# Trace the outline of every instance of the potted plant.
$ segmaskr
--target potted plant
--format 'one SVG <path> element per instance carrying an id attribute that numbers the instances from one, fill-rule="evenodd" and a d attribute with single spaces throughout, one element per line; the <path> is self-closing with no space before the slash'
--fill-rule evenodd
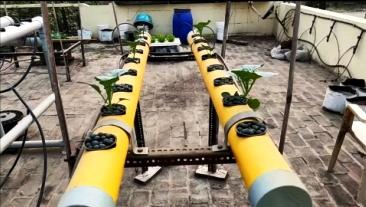
<path id="1" fill-rule="evenodd" d="M 92 87 L 102 98 L 104 102 L 105 103 L 101 109 L 101 115 L 103 116 L 116 115 L 124 115 L 126 112 L 126 107 L 123 105 L 116 103 L 112 103 L 113 91 L 113 86 L 119 79 L 119 75 L 125 71 L 120 69 L 118 70 L 112 71 L 108 74 L 99 76 L 96 76 L 95 79 L 99 84 L 103 86 L 104 92 L 104 94 L 98 85 L 82 82 L 77 82 L 79 83 L 86 84 Z M 121 98 L 119 101 L 127 100 L 125 98 Z"/>

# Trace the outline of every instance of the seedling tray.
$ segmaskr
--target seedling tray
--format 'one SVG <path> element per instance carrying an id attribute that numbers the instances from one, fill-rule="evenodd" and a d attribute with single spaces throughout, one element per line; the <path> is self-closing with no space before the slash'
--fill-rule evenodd
<path id="1" fill-rule="evenodd" d="M 104 150 L 111 149 L 116 147 L 116 137 L 112 134 L 102 133 L 98 133 L 96 134 L 92 134 L 88 137 L 85 139 L 84 146 L 87 151 L 91 151 Z"/>

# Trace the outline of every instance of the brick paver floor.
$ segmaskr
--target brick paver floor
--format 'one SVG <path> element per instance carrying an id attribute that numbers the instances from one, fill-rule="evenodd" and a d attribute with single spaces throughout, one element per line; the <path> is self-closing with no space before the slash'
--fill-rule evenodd
<path id="1" fill-rule="evenodd" d="M 326 169 L 340 124 L 341 116 L 322 111 L 321 106 L 327 85 L 334 76 L 330 71 L 315 64 L 298 63 L 296 68 L 293 103 L 291 110 L 285 153 L 286 158 L 305 184 L 311 195 L 315 205 L 320 207 L 335 206 L 359 206 L 355 200 L 364 161 L 363 153 L 353 141 L 347 136 L 334 173 L 328 174 Z M 141 105 L 146 142 L 149 147 L 167 147 L 206 146 L 208 133 L 208 103 L 209 97 L 194 61 L 183 62 L 148 63 L 141 99 Z M 223 165 L 230 172 L 227 181 L 217 181 L 194 177 L 195 166 L 185 166 L 165 167 L 150 183 L 143 185 L 134 183 L 133 178 L 136 174 L 136 169 L 126 168 L 118 206 L 248 206 L 247 193 L 242 183 L 241 177 L 236 165 Z M 117 66 L 119 55 L 111 45 L 91 44 L 87 46 L 87 67 L 81 67 L 80 54 L 75 54 L 76 60 L 71 66 L 73 82 L 65 82 L 64 67 L 59 67 L 59 78 L 69 131 L 73 146 L 79 143 L 83 134 L 102 103 L 97 94 L 89 87 L 76 83 L 78 81 L 91 82 L 94 76 Z M 265 63 L 264 70 L 279 74 L 273 77 L 259 80 L 254 87 L 253 95 L 260 98 L 262 105 L 259 112 L 268 124 L 274 142 L 278 144 L 282 120 L 287 86 L 288 62 L 271 59 L 267 52 L 276 44 L 272 38 L 249 41 L 249 46 L 228 45 L 226 62 L 231 68 L 244 64 L 254 64 Z M 26 150 L 6 185 L 1 191 L 1 206 L 35 206 L 39 190 L 42 172 L 42 154 L 40 150 Z M 48 155 L 48 168 L 47 185 L 43 202 L 44 206 L 55 206 L 67 185 L 68 180 L 67 166 L 63 161 L 63 153 L 59 150 L 49 150 Z M 19 92 L 26 100 L 33 107 L 51 92 L 46 68 L 37 66 L 19 87 Z M 61 138 L 54 105 L 39 119 L 48 139 Z M 1 109 L 17 109 L 25 111 L 12 93 L 1 94 Z M 0 155 L 1 166 L 0 175 L 2 179 L 14 160 L 15 155 Z M 19 69 L 15 74 L 1 76 L 1 88 L 18 79 L 23 70 Z M 29 131 L 29 139 L 39 139 L 39 134 L 33 124 Z M 184 125 L 188 134 L 184 136 Z M 222 131 L 219 138 L 222 142 Z M 27 65 L 23 62 L 22 69 Z M 2 73 L 15 72 L 11 70 Z"/>

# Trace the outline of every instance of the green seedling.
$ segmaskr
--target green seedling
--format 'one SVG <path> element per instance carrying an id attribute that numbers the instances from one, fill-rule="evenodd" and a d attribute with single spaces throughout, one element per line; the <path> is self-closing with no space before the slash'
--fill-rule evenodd
<path id="1" fill-rule="evenodd" d="M 136 48 L 138 44 L 138 42 L 136 41 L 129 41 L 127 42 L 130 48 L 130 50 L 133 55 L 133 59 L 135 59 L 136 49 Z"/>
<path id="2" fill-rule="evenodd" d="M 253 71 L 237 70 L 233 70 L 232 73 L 235 74 L 236 77 L 239 83 L 243 93 L 243 95 L 246 99 L 247 97 L 249 107 L 253 109 L 254 110 L 258 109 L 260 105 L 260 101 L 257 99 L 248 97 L 251 90 L 257 79 L 261 78 L 262 76 L 259 75 Z"/>
<path id="3" fill-rule="evenodd" d="M 163 42 L 165 42 L 165 36 L 166 35 L 161 34 L 157 35 L 157 40 L 162 43 Z"/>
<path id="4" fill-rule="evenodd" d="M 208 28 L 212 30 L 208 25 L 210 24 L 211 20 L 206 21 L 208 22 L 198 22 L 197 24 L 193 25 L 196 29 L 200 35 L 201 36 L 202 36 L 203 30 L 204 28 Z"/>
<path id="5" fill-rule="evenodd" d="M 119 76 L 123 74 L 128 71 L 121 69 L 116 69 L 118 70 L 113 70 L 110 72 L 104 75 L 96 76 L 95 79 L 104 89 L 104 94 L 101 89 L 97 84 L 93 84 L 84 82 L 77 82 L 79 83 L 88 85 L 92 87 L 102 98 L 107 107 L 107 108 L 111 109 L 112 105 L 113 89 L 113 85 L 119 80 Z M 119 98 L 119 102 L 128 99 L 123 98 Z"/>
<path id="6" fill-rule="evenodd" d="M 166 38 L 168 42 L 174 42 L 175 38 L 176 37 L 172 34 L 168 34 L 167 36 L 166 34 Z"/>

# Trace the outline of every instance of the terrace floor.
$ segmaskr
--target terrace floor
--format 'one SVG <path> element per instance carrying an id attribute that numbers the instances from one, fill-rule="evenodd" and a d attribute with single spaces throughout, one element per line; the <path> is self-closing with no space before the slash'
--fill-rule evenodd
<path id="1" fill-rule="evenodd" d="M 355 200 L 364 160 L 363 154 L 355 143 L 347 136 L 334 173 L 330 174 L 325 171 L 333 148 L 341 120 L 341 116 L 322 111 L 321 106 L 327 85 L 335 77 L 332 73 L 316 64 L 298 63 L 296 69 L 293 101 L 285 150 L 286 158 L 305 184 L 311 195 L 315 206 L 323 207 L 334 206 L 359 206 Z M 149 147 L 165 147 L 206 146 L 208 134 L 208 105 L 209 97 L 201 78 L 195 61 L 148 63 L 141 99 L 141 105 L 146 142 Z M 227 181 L 216 181 L 194 177 L 195 166 L 186 166 L 166 167 L 147 185 L 134 184 L 135 168 L 126 168 L 118 206 L 249 206 L 246 192 L 236 165 L 223 165 L 230 172 Z M 72 65 L 72 82 L 65 82 L 64 67 L 58 67 L 59 77 L 70 137 L 73 145 L 78 144 L 97 112 L 102 102 L 96 93 L 86 85 L 78 84 L 77 81 L 92 82 L 94 76 L 110 69 L 116 68 L 120 57 L 112 45 L 90 44 L 86 46 L 87 67 L 81 67 L 80 54 L 75 52 L 76 59 Z M 275 45 L 274 39 L 253 39 L 248 46 L 239 46 L 228 44 L 226 63 L 231 67 L 247 64 L 265 63 L 264 70 L 278 73 L 278 75 L 270 78 L 262 78 L 256 83 L 253 94 L 263 102 L 259 112 L 268 124 L 274 142 L 278 144 L 282 120 L 287 86 L 288 62 L 272 59 L 268 55 L 269 50 Z M 0 193 L 0 206 L 36 206 L 42 173 L 42 150 L 25 150 L 9 180 Z M 43 206 L 56 206 L 68 183 L 67 166 L 63 161 L 63 153 L 58 150 L 48 151 L 48 171 Z M 45 67 L 34 67 L 31 74 L 17 89 L 32 107 L 41 102 L 51 91 Z M 40 119 L 46 137 L 50 139 L 61 137 L 54 105 Z M 1 110 L 18 109 L 24 111 L 14 94 L 1 94 Z M 15 155 L 0 155 L 0 175 L 2 180 L 15 158 Z M 1 87 L 5 87 L 10 82 L 17 80 L 23 70 L 18 70 L 14 75 L 1 75 Z M 39 139 L 39 134 L 33 124 L 28 133 L 31 139 Z M 188 136 L 184 136 L 184 126 Z M 222 141 L 222 131 L 220 131 L 220 140 Z M 3 72 L 15 72 L 11 70 Z"/>

